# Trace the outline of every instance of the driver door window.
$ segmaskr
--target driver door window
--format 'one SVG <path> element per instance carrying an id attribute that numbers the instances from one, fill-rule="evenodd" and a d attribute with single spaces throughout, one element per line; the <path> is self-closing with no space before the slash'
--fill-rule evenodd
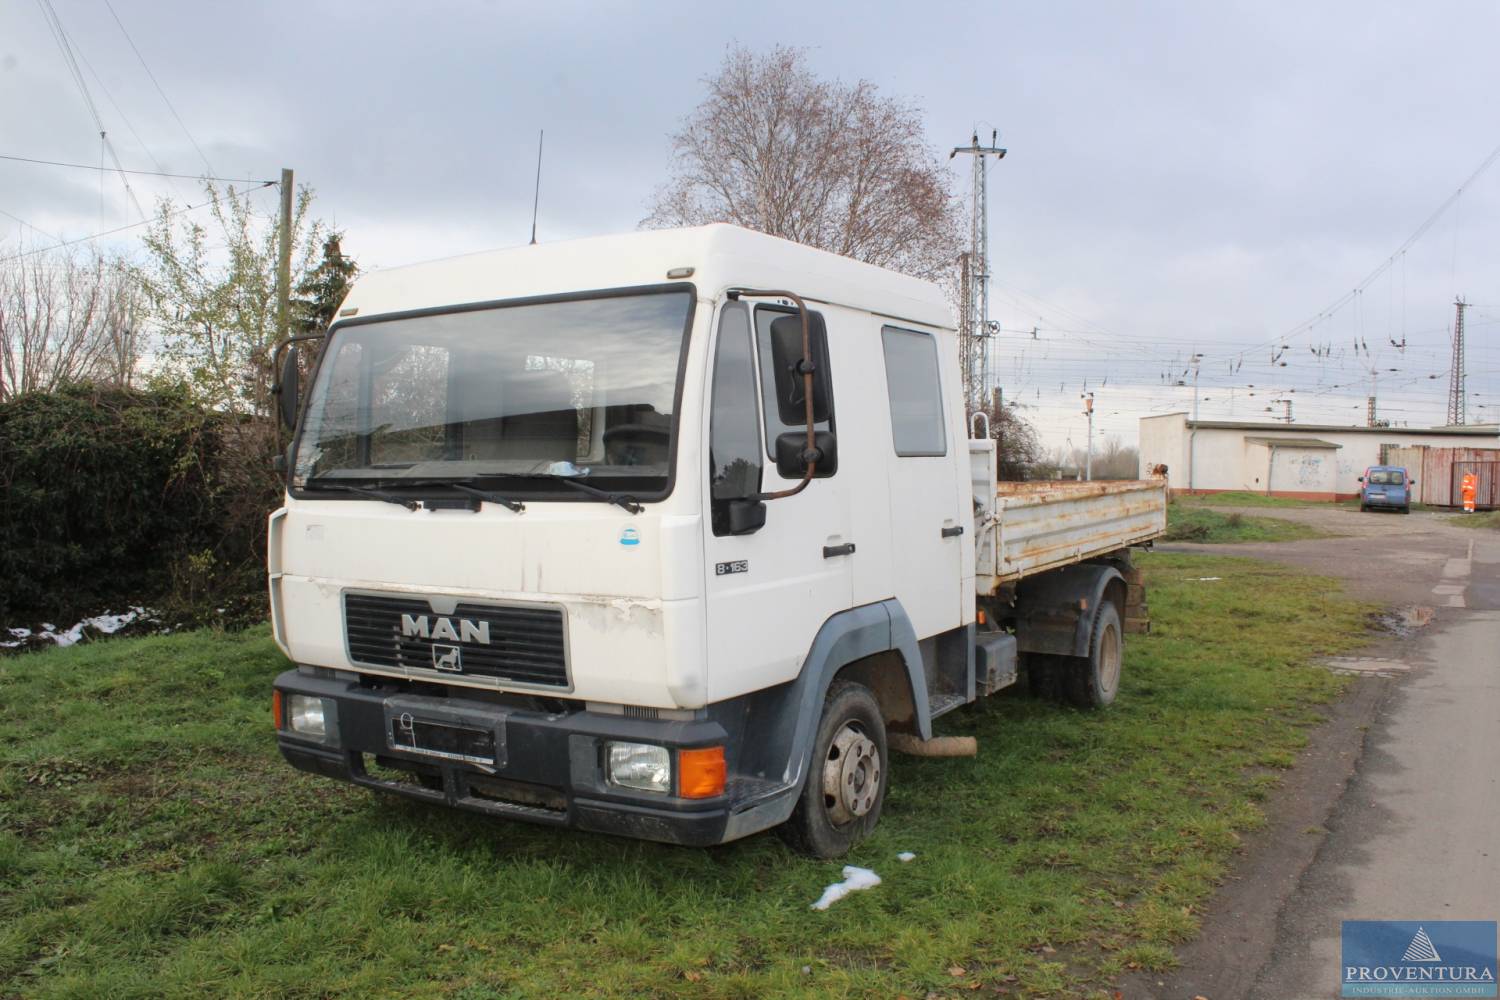
<path id="1" fill-rule="evenodd" d="M 755 496 L 761 491 L 762 459 L 754 359 L 748 308 L 741 303 L 728 303 L 722 312 L 713 372 L 709 443 L 709 476 L 712 530 L 717 537 L 728 534 L 727 513 L 728 501 Z"/>

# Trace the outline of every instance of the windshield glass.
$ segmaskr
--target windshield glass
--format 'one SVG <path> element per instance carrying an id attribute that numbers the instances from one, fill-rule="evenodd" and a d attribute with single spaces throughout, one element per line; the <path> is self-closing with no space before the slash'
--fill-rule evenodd
<path id="1" fill-rule="evenodd" d="M 346 325 L 332 332 L 312 390 L 294 468 L 293 486 L 302 487 L 315 477 L 342 482 L 542 474 L 583 475 L 645 492 L 667 488 L 678 368 L 693 300 L 689 288 L 678 290 L 505 306 Z"/>
<path id="2" fill-rule="evenodd" d="M 1399 470 L 1377 470 L 1371 472 L 1368 478 L 1368 483 L 1376 485 L 1404 485 L 1404 474 Z"/>

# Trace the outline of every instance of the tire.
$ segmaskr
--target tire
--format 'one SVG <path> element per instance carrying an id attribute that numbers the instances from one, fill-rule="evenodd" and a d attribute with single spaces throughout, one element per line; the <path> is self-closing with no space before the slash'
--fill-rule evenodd
<path id="1" fill-rule="evenodd" d="M 1369 510 L 1368 505 L 1362 503 L 1360 506 L 1360 512 L 1368 512 Z"/>
<path id="2" fill-rule="evenodd" d="M 1104 601 L 1096 615 L 1089 646 L 1089 655 L 1085 658 L 1073 658 L 1068 670 L 1063 674 L 1065 695 L 1068 702 L 1080 708 L 1097 710 L 1105 708 L 1114 702 L 1118 692 L 1123 663 L 1123 631 L 1118 610 L 1112 601 Z"/>
<path id="3" fill-rule="evenodd" d="M 836 678 L 825 697 L 804 784 L 791 818 L 777 831 L 794 850 L 819 858 L 840 858 L 872 832 L 877 824 L 890 778 L 885 728 L 879 704 L 867 686 Z"/>
<path id="4" fill-rule="evenodd" d="M 1407 506 L 1403 506 L 1400 511 L 1404 515 L 1409 515 L 1410 511 L 1409 505 Z"/>

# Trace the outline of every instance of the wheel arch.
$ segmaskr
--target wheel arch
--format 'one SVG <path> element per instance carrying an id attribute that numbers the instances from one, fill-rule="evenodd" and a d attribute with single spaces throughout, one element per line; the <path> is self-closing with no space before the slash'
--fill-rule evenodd
<path id="1" fill-rule="evenodd" d="M 892 599 L 834 614 L 821 627 L 810 648 L 797 681 L 796 728 L 792 742 L 787 778 L 799 786 L 805 777 L 807 763 L 827 692 L 835 678 L 854 680 L 872 689 L 886 719 L 897 721 L 924 740 L 932 735 L 926 678 L 915 632 L 899 601 Z"/>
<path id="2" fill-rule="evenodd" d="M 1098 609 L 1105 600 L 1113 600 L 1123 619 L 1127 590 L 1125 579 L 1115 566 L 1099 563 L 1082 563 L 1057 569 L 1022 581 L 1017 585 L 1015 603 L 1017 647 L 1020 652 L 1082 657 L 1087 656 Z"/>

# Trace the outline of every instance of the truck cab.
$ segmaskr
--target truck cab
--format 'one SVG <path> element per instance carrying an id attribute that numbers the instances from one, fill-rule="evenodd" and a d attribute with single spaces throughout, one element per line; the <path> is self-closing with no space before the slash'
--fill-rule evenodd
<path id="1" fill-rule="evenodd" d="M 1410 512 L 1410 488 L 1416 481 L 1408 479 L 1406 468 L 1393 466 L 1377 466 L 1368 468 L 1358 481 L 1361 485 L 1360 494 L 1360 511 L 1380 509 L 1397 510 L 1404 514 Z"/>
<path id="2" fill-rule="evenodd" d="M 992 575 L 998 620 L 978 628 L 975 531 L 995 523 L 992 441 L 987 507 L 976 502 L 952 316 L 941 289 L 926 282 L 731 226 L 717 225 L 518 248 L 369 273 L 358 280 L 320 344 L 308 392 L 299 406 L 294 347 L 280 389 L 296 430 L 286 458 L 286 501 L 269 519 L 269 581 L 274 638 L 295 665 L 274 682 L 278 747 L 294 767 L 386 792 L 515 819 L 701 846 L 780 826 L 795 844 L 822 857 L 840 855 L 874 827 L 890 776 L 887 733 L 927 742 L 934 717 L 1014 679 L 1023 644 L 1004 623 L 1027 604 Z M 1048 651 L 1087 659 L 1096 612 L 1034 615 Z M 1102 562 L 1045 599 L 1095 605 L 1121 572 Z"/>

